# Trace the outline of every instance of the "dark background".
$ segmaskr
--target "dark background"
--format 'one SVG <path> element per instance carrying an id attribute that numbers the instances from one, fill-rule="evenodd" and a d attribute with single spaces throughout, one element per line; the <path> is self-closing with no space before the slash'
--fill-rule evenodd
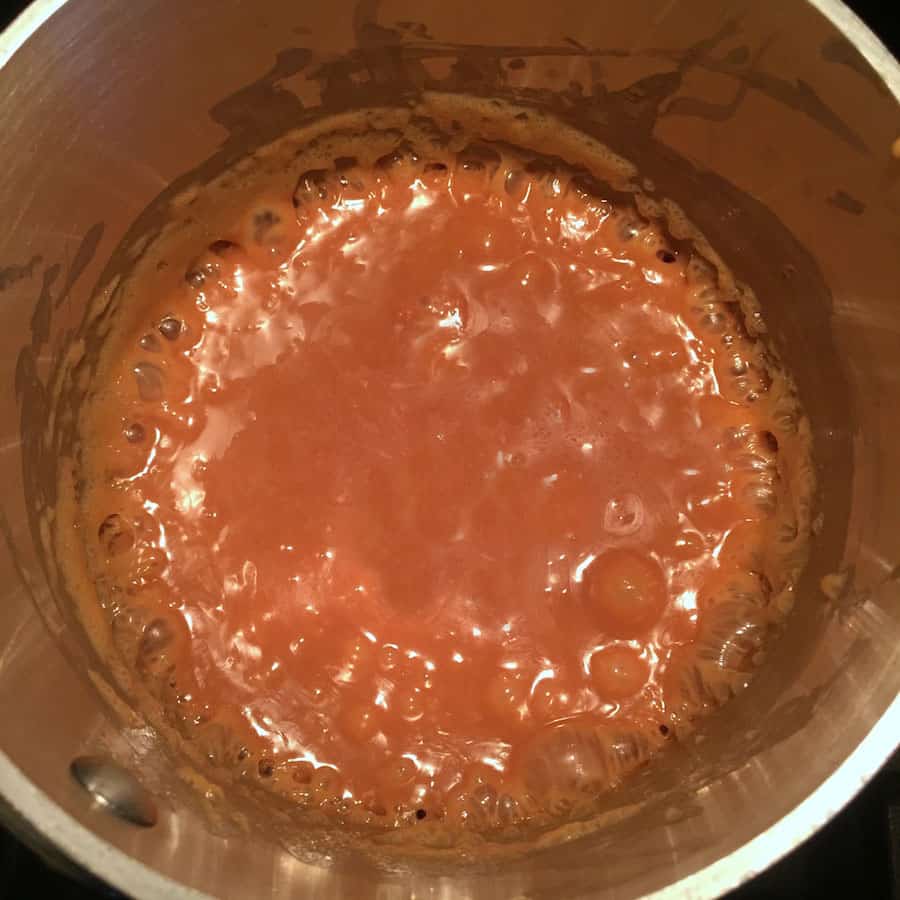
<path id="1" fill-rule="evenodd" d="M 727 900 L 816 900 L 826 897 L 844 897 L 862 900 L 900 900 L 900 755 L 885 767 L 844 811 L 800 848 L 748 884 L 728 896 Z M 0 900 L 14 900 L 42 896 L 89 900 L 120 897 L 115 891 L 76 873 L 59 871 L 0 827 Z M 896 56 L 900 51 L 900 1 L 890 0 L 849 0 L 848 4 L 864 19 Z M 28 4 L 14 0 L 0 0 L 0 28 L 4 26 Z M 765 2 L 801 2 L 797 0 L 765 0 Z M 127 15 L 127 0 L 121 10 Z"/>
<path id="2" fill-rule="evenodd" d="M 845 4 L 856 12 L 880 38 L 896 57 L 900 54 L 900 4 L 895 0 L 844 0 Z M 789 3 L 796 0 L 788 0 Z"/>

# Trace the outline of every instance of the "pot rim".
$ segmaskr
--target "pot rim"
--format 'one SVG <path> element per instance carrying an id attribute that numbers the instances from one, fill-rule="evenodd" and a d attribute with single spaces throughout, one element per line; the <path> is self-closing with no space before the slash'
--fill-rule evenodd
<path id="1" fill-rule="evenodd" d="M 900 727 L 900 696 L 896 697 L 854 751 L 804 800 L 769 828 L 725 857 L 650 895 L 651 900 L 692 900 L 720 896 L 757 876 L 800 845 L 844 807 L 874 776 L 896 748 Z M 210 896 L 173 880 L 113 846 L 70 815 L 41 790 L 0 749 L 0 796 L 36 833 L 84 869 L 130 896 L 183 900 L 203 900 Z M 900 64 L 867 25 L 840 0 L 806 0 L 860 51 L 900 104 Z M 20 47 L 69 0 L 34 0 L 0 35 L 0 70 L 4 67 Z"/>

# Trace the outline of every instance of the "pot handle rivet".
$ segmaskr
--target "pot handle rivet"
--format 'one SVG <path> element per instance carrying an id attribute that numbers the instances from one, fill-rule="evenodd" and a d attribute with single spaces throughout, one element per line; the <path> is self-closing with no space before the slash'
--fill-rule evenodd
<path id="1" fill-rule="evenodd" d="M 156 824 L 158 816 L 156 804 L 150 794 L 129 771 L 109 759 L 98 756 L 82 756 L 74 759 L 70 765 L 70 771 L 75 780 L 91 795 L 98 805 L 122 819 L 138 826 L 150 827 Z"/>

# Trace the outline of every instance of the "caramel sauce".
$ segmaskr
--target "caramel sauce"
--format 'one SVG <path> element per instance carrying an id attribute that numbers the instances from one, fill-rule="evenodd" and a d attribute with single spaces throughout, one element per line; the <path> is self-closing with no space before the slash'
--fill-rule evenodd
<path id="1" fill-rule="evenodd" d="M 271 786 L 303 807 L 382 827 L 437 821 L 482 829 L 559 815 L 580 797 L 611 787 L 695 717 L 730 696 L 753 670 L 784 610 L 772 597 L 790 589 L 793 573 L 777 550 L 798 540 L 779 444 L 797 425 L 778 416 L 784 385 L 690 252 L 666 242 L 660 229 L 604 195 L 574 169 L 542 164 L 505 146 L 482 145 L 475 151 L 396 152 L 368 165 L 350 158 L 299 175 L 293 196 L 266 189 L 222 227 L 174 287 L 133 304 L 105 359 L 83 429 L 84 492 L 79 523 L 119 654 L 189 741 L 204 746 L 210 765 Z"/>

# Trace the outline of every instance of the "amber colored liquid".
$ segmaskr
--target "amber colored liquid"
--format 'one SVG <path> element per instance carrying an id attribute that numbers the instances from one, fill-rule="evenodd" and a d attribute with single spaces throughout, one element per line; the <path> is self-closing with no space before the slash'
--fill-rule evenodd
<path id="1" fill-rule="evenodd" d="M 763 571 L 779 504 L 778 449 L 768 397 L 771 379 L 754 361 L 753 346 L 726 305 L 709 301 L 709 289 L 652 226 L 582 190 L 565 174 L 526 172 L 513 156 L 475 164 L 415 161 L 301 177 L 296 194 L 253 209 L 204 253 L 181 287 L 143 307 L 109 364 L 85 453 L 90 479 L 82 514 L 95 565 L 124 655 L 190 741 L 207 740 L 209 763 L 273 785 L 298 803 L 378 826 L 437 820 L 486 828 L 558 813 L 579 796 L 612 785 L 748 672 L 774 615 L 765 608 L 773 587 Z"/>

